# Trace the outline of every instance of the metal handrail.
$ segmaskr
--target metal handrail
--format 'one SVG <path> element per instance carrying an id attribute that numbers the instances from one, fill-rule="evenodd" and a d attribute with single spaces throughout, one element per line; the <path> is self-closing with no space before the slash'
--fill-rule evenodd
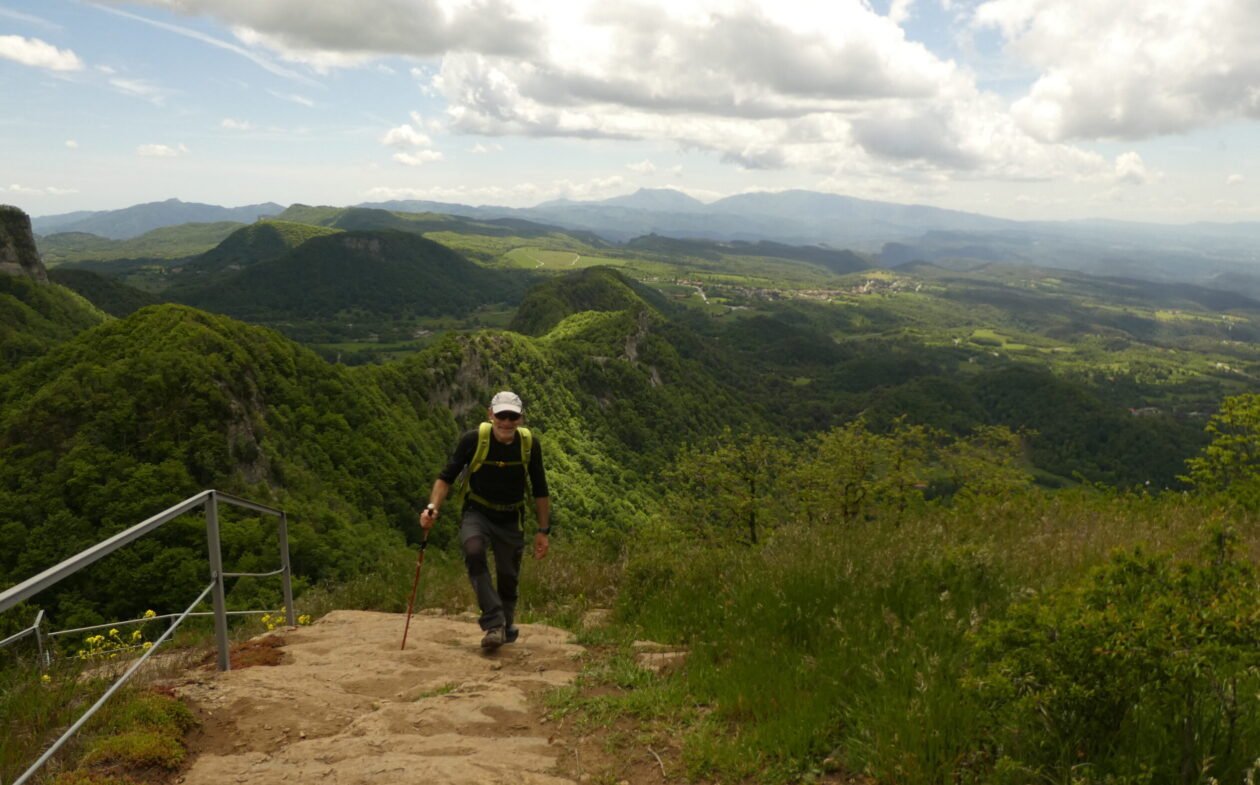
<path id="1" fill-rule="evenodd" d="M 109 698 L 119 690 L 157 649 L 160 645 L 168 639 L 179 625 L 191 612 L 220 582 L 216 580 L 210 583 L 177 621 L 168 628 L 89 709 L 34 763 L 10 785 L 23 785 L 100 709 Z"/>
<path id="2" fill-rule="evenodd" d="M 41 630 L 45 611 L 40 608 L 31 626 L 12 635 L 0 642 L 1 649 L 24 638 L 33 633 L 36 637 L 39 656 L 42 666 L 47 667 L 50 660 L 50 654 L 44 648 Z"/>
<path id="3" fill-rule="evenodd" d="M 204 506 L 211 582 L 198 597 L 78 721 L 73 724 L 32 766 L 11 785 L 22 785 L 125 683 L 189 615 L 194 615 L 192 610 L 208 596 L 212 596 L 214 621 L 219 671 L 230 671 L 224 580 L 229 577 L 281 575 L 287 626 L 296 626 L 296 616 L 293 602 L 291 565 L 288 552 L 287 515 L 284 511 L 210 489 L 189 498 L 123 531 L 0 593 L 0 613 L 5 611 L 185 513 Z M 235 506 L 278 517 L 278 542 L 281 559 L 281 569 L 268 573 L 225 573 L 223 569 L 218 516 L 219 500 Z M 40 628 L 44 614 L 41 609 L 32 626 L 0 642 L 2 646 L 34 633 L 39 644 L 41 659 L 46 657 Z M 67 634 L 72 629 L 53 634 Z"/>

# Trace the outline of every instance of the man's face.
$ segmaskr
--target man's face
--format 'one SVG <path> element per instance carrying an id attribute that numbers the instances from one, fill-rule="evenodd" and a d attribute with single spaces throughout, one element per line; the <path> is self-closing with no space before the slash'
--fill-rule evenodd
<path id="1" fill-rule="evenodd" d="M 515 438 L 515 434 L 522 420 L 520 414 L 505 411 L 496 414 L 491 410 L 490 415 L 494 433 L 497 439 L 506 443 L 510 442 Z"/>

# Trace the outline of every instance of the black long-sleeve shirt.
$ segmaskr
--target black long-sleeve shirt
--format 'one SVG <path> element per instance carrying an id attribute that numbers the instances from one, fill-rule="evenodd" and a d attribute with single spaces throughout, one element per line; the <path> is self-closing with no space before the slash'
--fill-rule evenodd
<path id="1" fill-rule="evenodd" d="M 521 462 L 521 438 L 518 432 L 511 444 L 502 444 L 491 434 L 489 438 L 489 450 L 481 469 L 470 476 L 470 488 L 473 493 L 495 504 L 516 504 L 525 498 L 526 467 L 514 466 L 498 467 L 495 462 Z M 445 482 L 453 485 L 463 468 L 471 462 L 476 450 L 478 439 L 478 428 L 464 432 L 457 444 L 448 463 L 437 477 Z M 531 432 L 532 440 L 528 476 L 533 498 L 541 498 L 549 496 L 542 455 L 542 448 L 538 434 Z"/>

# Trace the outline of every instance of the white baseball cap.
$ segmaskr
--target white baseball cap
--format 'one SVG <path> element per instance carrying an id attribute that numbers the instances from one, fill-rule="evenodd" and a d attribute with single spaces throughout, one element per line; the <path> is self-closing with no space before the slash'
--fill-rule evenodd
<path id="1" fill-rule="evenodd" d="M 523 403 L 520 397 L 512 391 L 501 391 L 492 398 L 490 406 L 492 413 L 497 414 L 504 411 L 509 411 L 517 413 L 521 413 L 523 408 Z"/>

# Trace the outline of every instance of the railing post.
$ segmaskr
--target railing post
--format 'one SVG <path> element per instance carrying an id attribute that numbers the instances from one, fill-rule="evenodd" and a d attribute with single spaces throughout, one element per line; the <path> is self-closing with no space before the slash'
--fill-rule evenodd
<path id="1" fill-rule="evenodd" d="M 281 512 L 279 518 L 278 531 L 279 545 L 281 554 L 283 595 L 286 612 L 286 620 L 287 626 L 293 627 L 297 625 L 293 596 L 291 576 L 291 569 L 287 531 L 287 513 Z"/>
<path id="2" fill-rule="evenodd" d="M 34 624 L 34 631 L 37 643 L 38 655 L 42 670 L 47 670 L 51 663 L 49 655 L 45 653 L 42 637 L 41 627 L 45 612 L 42 608 L 37 615 Z"/>
<path id="3" fill-rule="evenodd" d="M 211 575 L 214 586 L 212 592 L 215 634 L 218 652 L 218 670 L 223 671 L 230 671 L 230 660 L 228 644 L 224 581 L 217 504 L 217 493 L 211 490 L 206 499 L 206 515 L 208 547 Z"/>

